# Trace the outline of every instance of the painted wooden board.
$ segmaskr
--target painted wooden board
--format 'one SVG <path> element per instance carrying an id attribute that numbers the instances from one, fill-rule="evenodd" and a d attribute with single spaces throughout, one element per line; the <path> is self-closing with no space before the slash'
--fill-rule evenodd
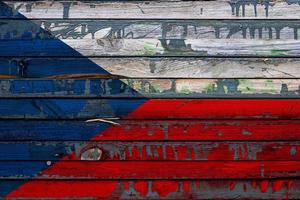
<path id="1" fill-rule="evenodd" d="M 222 39 L 174 39 L 167 40 L 151 39 L 86 39 L 76 40 L 72 39 L 52 40 L 46 40 L 39 39 L 31 41 L 23 40 L 7 40 L 1 41 L 0 46 L 1 49 L 6 49 L 6 51 L 1 51 L 0 56 L 9 57 L 39 56 L 42 57 L 61 57 L 116 56 L 200 56 L 209 57 L 213 56 L 220 57 L 228 56 L 233 57 L 298 57 L 300 50 L 300 42 L 297 40 L 255 40 L 254 41 L 241 39 L 232 40 Z"/>
<path id="2" fill-rule="evenodd" d="M 66 179 L 70 180 L 83 179 L 100 179 L 109 180 L 136 179 L 147 180 L 176 179 L 180 180 L 199 179 L 255 179 L 278 178 L 289 178 L 298 177 L 300 172 L 300 161 L 238 161 L 187 161 L 183 162 L 171 161 L 158 162 L 148 161 L 97 161 L 93 162 L 71 161 L 61 161 L 56 163 L 41 161 L 2 161 L 0 167 L 0 179 L 27 179 L 33 177 L 36 179 Z M 36 170 L 41 170 L 46 169 L 40 173 L 35 173 Z"/>
<path id="3" fill-rule="evenodd" d="M 208 58 L 187 58 L 174 57 L 164 58 L 158 57 L 154 58 L 146 57 L 141 58 L 137 57 L 132 58 L 128 57 L 116 58 L 96 58 L 90 57 L 88 63 L 86 58 L 0 58 L 0 78 L 17 77 L 40 78 L 86 78 L 91 77 L 97 78 L 110 77 L 107 72 L 116 76 L 138 78 L 300 78 L 300 58 Z"/>
<path id="4" fill-rule="evenodd" d="M 164 0 L 160 1 L 41 1 L 0 1 L 0 56 L 0 197 L 47 198 L 63 197 L 67 198 L 130 199 L 213 199 L 232 198 L 255 199 L 296 199 L 300 197 L 299 188 L 300 166 L 299 159 L 300 141 L 299 60 L 300 8 L 298 0 L 268 1 L 229 0 L 195 1 Z"/>
<path id="5" fill-rule="evenodd" d="M 60 1 L 55 1 L 55 2 L 47 0 L 35 2 L 29 2 L 22 0 L 24 1 L 5 1 L 3 2 L 12 9 L 5 8 L 0 16 L 3 18 L 16 18 L 21 17 L 20 13 L 28 18 L 66 18 L 100 18 L 104 19 L 119 18 L 140 18 L 144 19 L 161 18 L 191 19 L 218 19 L 223 18 L 232 19 L 236 18 L 283 19 L 299 19 L 300 8 L 297 0 L 289 0 L 277 1 L 273 0 L 269 1 L 260 1 L 262 2 L 241 0 L 241 1 L 232 0 L 194 1 L 128 1 L 123 2 L 113 1 L 114 2 L 90 1 L 85 2 L 79 1 L 68 2 Z"/>
<path id="6" fill-rule="evenodd" d="M 300 119 L 300 101 L 297 99 L 268 99 L 254 100 L 245 99 L 243 100 L 235 99 L 152 99 L 148 100 L 144 99 L 80 99 L 0 99 L 0 119 L 93 119 L 97 118 L 104 119 L 113 119 L 117 118 L 126 119 Z"/>
<path id="7" fill-rule="evenodd" d="M 42 79 L 22 79 L 0 80 L 0 98 L 9 98 L 22 97 L 26 98 L 33 97 L 45 97 L 49 98 L 68 97 L 74 97 L 89 98 L 93 97 L 110 98 L 141 98 L 145 97 L 150 98 L 235 98 L 300 98 L 300 79 L 161 79 L 133 79 L 59 79 Z"/>
<path id="8" fill-rule="evenodd" d="M 0 161 L 18 160 L 25 161 L 29 160 L 44 161 L 56 161 L 62 158 L 69 160 L 80 161 L 157 161 L 242 161 L 252 160 L 261 161 L 300 161 L 300 142 L 210 142 L 159 142 L 155 141 L 131 142 L 120 142 L 116 141 L 112 142 L 71 142 L 0 142 Z"/>
<path id="9" fill-rule="evenodd" d="M 11 198 L 39 198 L 47 197 L 47 199 L 70 198 L 74 199 L 91 198 L 103 199 L 112 198 L 117 196 L 121 199 L 148 199 L 153 198 L 178 200 L 179 199 L 229 199 L 240 198 L 255 199 L 298 199 L 300 192 L 300 184 L 298 179 L 287 179 L 269 180 L 265 180 L 203 180 L 185 181 L 167 180 L 139 181 L 135 180 L 107 181 L 101 181 L 97 180 L 89 181 L 71 181 L 59 180 L 33 180 L 24 184 L 15 191 L 7 195 Z M 0 191 L 6 191 L 9 185 L 24 183 L 22 181 L 12 180 L 6 181 L 0 181 Z"/>
<path id="10" fill-rule="evenodd" d="M 298 40 L 300 36 L 300 22 L 297 20 L 234 20 L 165 20 L 161 19 L 151 20 L 98 20 L 74 19 L 64 20 L 53 19 L 41 20 L 29 20 L 25 19 L 19 20 L 8 20 L 0 19 L 0 40 L 8 40 L 19 39 L 23 40 L 42 39 L 51 39 L 55 38 L 62 39 L 72 39 L 76 40 L 85 39 L 105 39 L 103 38 L 118 39 L 124 38 L 133 39 L 211 39 L 225 39 L 230 40 L 237 39 L 260 40 L 294 39 Z"/>
<path id="11" fill-rule="evenodd" d="M 0 123 L 0 140 L 5 141 L 87 141 L 91 139 L 94 141 L 159 141 L 300 141 L 300 120 L 110 120 L 120 125 L 114 125 L 110 123 L 98 121 L 89 123 L 82 121 L 58 121 L 32 120 L 28 121 L 22 120 L 2 120 Z"/>

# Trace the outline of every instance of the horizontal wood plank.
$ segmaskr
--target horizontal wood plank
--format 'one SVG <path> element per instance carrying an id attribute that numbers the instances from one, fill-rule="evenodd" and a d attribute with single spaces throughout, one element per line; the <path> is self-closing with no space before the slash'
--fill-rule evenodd
<path id="1" fill-rule="evenodd" d="M 270 1 L 254 2 L 245 0 L 239 1 L 225 1 L 221 0 L 205 1 L 133 1 L 122 2 L 114 1 L 110 2 L 90 1 L 86 2 L 78 1 L 69 2 L 59 1 L 51 2 L 53 1 L 43 1 L 35 2 L 19 1 L 4 1 L 5 5 L 3 8 L 1 18 L 16 18 L 25 17 L 30 19 L 41 18 L 82 18 L 83 16 L 86 18 L 100 18 L 104 19 L 119 18 L 140 18 L 144 19 L 154 18 L 158 19 L 163 18 L 190 19 L 219 19 L 225 18 L 232 19 L 236 18 L 283 19 L 298 19 L 299 17 L 300 8 L 298 5 L 298 1 L 282 0 L 284 1 Z"/>
<path id="2" fill-rule="evenodd" d="M 196 161 L 200 160 L 205 161 L 234 161 L 251 160 L 262 161 L 266 160 L 271 161 L 279 161 L 300 160 L 300 142 L 150 142 L 145 142 L 8 142 L 0 142 L 0 161 L 16 160 L 29 161 L 33 160 L 40 161 L 57 161 L 64 157 L 64 160 L 91 161 L 143 161 Z"/>
<path id="3" fill-rule="evenodd" d="M 101 181 L 97 180 L 89 181 L 81 181 L 75 180 L 71 181 L 57 180 L 32 180 L 26 183 L 21 187 L 10 193 L 7 197 L 17 199 L 30 198 L 30 199 L 47 197 L 47 199 L 72 198 L 73 199 L 92 198 L 103 199 L 118 197 L 122 199 L 147 199 L 151 198 L 168 199 L 174 199 L 174 200 L 191 198 L 194 199 L 232 199 L 236 198 L 259 199 L 297 199 L 300 194 L 300 184 L 298 179 L 289 179 L 269 180 L 265 180 L 205 180 L 187 181 L 165 180 L 141 181 L 143 180 L 119 181 Z M 21 181 L 11 180 L 0 181 L 0 188 L 5 192 L 9 186 L 24 183 Z"/>
<path id="4" fill-rule="evenodd" d="M 32 97 L 61 98 L 72 97 L 91 98 L 95 97 L 110 98 L 140 98 L 144 97 L 149 98 L 300 98 L 300 79 L 79 79 L 65 79 L 61 80 L 53 79 L 47 79 L 43 80 L 39 79 L 33 80 L 27 79 L 0 80 L 0 98 L 9 98 L 22 97 L 27 98 Z"/>
<path id="5" fill-rule="evenodd" d="M 49 40 L 43 40 L 39 39 L 30 41 L 26 40 L 5 40 L 0 42 L 0 49 L 6 49 L 6 51 L 0 51 L 0 57 L 13 57 L 17 56 L 22 57 L 32 56 L 49 57 L 49 56 L 56 57 L 109 56 L 166 56 L 201 56 L 208 57 L 215 56 L 222 57 L 226 56 L 235 57 L 249 57 L 298 57 L 300 50 L 300 42 L 296 40 L 253 40 L 255 41 L 240 39 L 233 40 L 221 39 L 172 39 L 168 40 L 150 39 L 83 39 L 79 40 L 67 39 L 57 40 L 59 39 Z"/>
<path id="6" fill-rule="evenodd" d="M 88 58 L 0 58 L 0 78 L 17 77 L 40 78 L 50 77 L 48 78 L 67 78 L 110 77 L 108 73 L 118 76 L 136 78 L 300 78 L 300 58 L 208 58 L 151 58 L 147 57 L 139 58 L 138 57 L 132 58 L 125 57 L 119 58 L 93 58 Z"/>
<path id="7" fill-rule="evenodd" d="M 97 118 L 104 119 L 118 118 L 125 119 L 300 119 L 300 101 L 297 99 L 257 99 L 259 100 L 249 99 L 240 100 L 238 99 L 188 99 L 136 99 L 0 99 L 0 119 L 93 119 Z"/>
<path id="8" fill-rule="evenodd" d="M 120 125 L 112 125 L 106 122 L 92 122 L 88 123 L 83 121 L 47 121 L 41 120 L 37 121 L 33 120 L 28 121 L 22 120 L 2 120 L 0 123 L 0 141 L 65 141 L 87 141 L 91 139 L 94 141 L 181 141 L 237 141 L 291 141 L 295 141 L 300 140 L 300 121 L 296 120 L 111 120 Z"/>
<path id="9" fill-rule="evenodd" d="M 42 161 L 18 161 L 2 161 L 0 165 L 0 179 L 27 179 L 33 177 L 36 179 L 66 179 L 70 180 L 79 179 L 102 179 L 106 180 L 137 179 L 153 180 L 160 179 L 179 179 L 183 180 L 196 179 L 249 179 L 284 178 L 291 178 L 299 177 L 300 173 L 300 161 L 294 161 L 226 161 L 190 161 L 186 162 L 170 161 L 159 162 L 147 161 L 101 161 L 93 162 L 71 161 L 62 161 L 54 163 Z M 36 173 L 37 168 L 40 170 L 45 169 L 40 173 Z"/>
<path id="10" fill-rule="evenodd" d="M 48 19 L 46 20 L 8 20 L 0 19 L 0 40 L 12 40 L 17 39 L 21 40 L 44 39 L 72 39 L 77 40 L 84 39 L 103 39 L 107 38 L 114 39 L 165 39 L 224 39 L 231 40 L 235 39 L 258 40 L 299 39 L 300 22 L 296 20 L 239 20 L 163 20 L 159 19 L 155 20 L 90 20 L 83 19 L 69 20 Z"/>

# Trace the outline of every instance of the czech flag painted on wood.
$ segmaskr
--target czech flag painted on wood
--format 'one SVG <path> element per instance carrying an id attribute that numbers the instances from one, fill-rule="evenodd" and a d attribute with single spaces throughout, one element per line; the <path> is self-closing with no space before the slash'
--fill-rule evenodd
<path id="1" fill-rule="evenodd" d="M 298 33 L 300 29 L 300 7 L 298 1 L 215 0 L 211 1 L 70 1 L 58 0 L 22 1 L 0 1 L 0 199 L 205 199 L 300 199 L 300 46 Z"/>

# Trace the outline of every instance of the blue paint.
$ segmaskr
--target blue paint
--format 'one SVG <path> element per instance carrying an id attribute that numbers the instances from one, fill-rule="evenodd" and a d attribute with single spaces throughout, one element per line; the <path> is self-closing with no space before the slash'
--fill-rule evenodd
<path id="1" fill-rule="evenodd" d="M 14 31 L 5 36 L 6 40 L 1 40 L 0 45 L 0 56 L 19 56 L 19 60 L 8 62 L 2 59 L 0 62 L 0 73 L 5 74 L 14 75 L 20 77 L 27 77 L 44 76 L 65 73 L 69 74 L 82 73 L 90 73 L 109 74 L 105 70 L 69 46 L 58 39 L 51 37 L 50 33 L 43 29 L 37 24 L 29 20 L 23 21 L 38 31 L 41 38 L 46 35 L 46 38 L 54 38 L 43 40 L 38 38 L 26 41 L 21 39 L 28 39 L 32 38 L 32 33 L 26 32 L 22 35 L 20 40 L 10 40 Z M 35 99 L 30 100 L 18 99 L 9 100 L 5 99 L 0 99 L 0 114 L 1 118 L 5 116 L 13 118 L 17 116 L 22 119 L 30 116 L 35 118 L 58 119 L 62 117 L 71 118 L 97 116 L 103 116 L 103 113 L 114 115 L 123 116 L 130 112 L 140 105 L 144 100 L 126 103 L 122 102 L 105 102 L 99 104 L 99 108 L 94 104 L 89 108 L 86 100 L 71 100 L 45 99 L 41 100 Z M 45 162 L 14 162 L 0 163 L 0 177 L 21 176 L 33 177 L 49 166 Z M 27 68 L 28 64 L 26 59 L 22 59 L 28 56 L 38 56 L 44 57 L 48 56 L 71 57 L 75 56 L 81 58 L 76 64 L 70 64 L 74 61 L 63 63 L 58 60 L 51 63 L 50 65 L 44 62 L 34 63 L 33 67 Z M 25 17 L 4 3 L 0 1 L 0 16 L 8 18 L 17 18 L 26 19 Z M 23 182 L 14 183 L 8 186 L 0 185 L 1 190 L 0 195 L 4 196 L 23 183 Z M 27 151 L 20 151 L 25 153 L 16 156 L 19 158 L 29 156 Z M 49 155 L 55 154 L 56 148 L 49 149 Z M 41 131 L 40 133 L 47 140 L 47 132 Z M 14 124 L 15 129 L 21 128 L 19 124 Z M 87 135 L 88 137 L 100 132 L 93 132 Z M 47 87 L 47 84 L 40 84 L 42 88 Z M 0 134 L 7 134 L 7 139 L 10 133 L 6 132 Z M 19 91 L 18 86 L 15 86 L 15 91 Z M 80 93 L 80 86 L 76 91 Z M 77 134 L 77 138 L 83 135 Z M 47 72 L 50 66 L 51 70 Z M 10 139 L 16 139 L 11 136 Z"/>
<path id="2" fill-rule="evenodd" d="M 25 17 L 21 14 L 5 3 L 4 2 L 0 2 L 0 17 L 3 18 L 16 18 L 25 19 Z"/>
<path id="3" fill-rule="evenodd" d="M 0 44 L 0 49 L 5 49 L 5 51 L 0 51 L 0 56 L 26 57 L 31 56 L 52 57 L 52 56 L 59 57 L 83 57 L 83 55 L 73 49 L 69 46 L 64 43 L 60 40 L 54 39 L 45 39 L 47 40 L 39 39 L 36 39 L 32 40 L 9 40 L 1 41 Z M 96 64 L 94 67 L 97 67 L 99 72 L 103 73 L 103 69 L 99 68 Z M 87 60 L 84 62 L 91 62 L 93 61 Z M 92 65 L 91 63 L 88 65 Z"/>
<path id="4" fill-rule="evenodd" d="M 0 80 L 0 85 L 8 85 L 10 86 L 0 88 L 0 97 L 13 97 L 22 96 L 28 97 L 32 96 L 47 97 L 59 96 L 60 97 L 67 97 L 70 95 L 75 95 L 85 97 L 141 97 L 140 93 L 134 90 L 128 85 L 124 83 L 117 79 L 110 79 L 106 80 L 102 79 L 74 79 L 72 80 L 64 79 L 56 80 L 58 79 L 34 80 L 15 79 L 13 80 Z"/>
<path id="5" fill-rule="evenodd" d="M 110 124 L 106 123 L 87 123 L 83 121 L 64 121 L 60 120 L 58 121 L 38 120 L 40 121 L 32 120 L 27 121 L 25 120 L 2 120 L 0 123 L 0 141 L 14 141 L 18 140 L 20 141 L 24 140 L 31 141 L 29 140 L 40 141 L 62 141 L 66 140 L 81 141 L 86 141 L 98 134 L 110 126 Z"/>
<path id="6" fill-rule="evenodd" d="M 1 58 L 0 61 L 0 74 L 15 76 L 19 75 L 18 74 L 18 68 L 17 63 L 16 61 L 12 61 L 8 59 Z"/>
<path id="7" fill-rule="evenodd" d="M 20 143 L 14 142 L 12 143 L 0 143 L 0 160 L 13 161 L 18 160 L 22 160 L 26 161 L 31 160 L 56 161 L 67 155 L 68 155 L 75 150 L 75 144 L 60 142 L 52 144 L 47 143 L 42 145 L 40 142 L 24 143 L 25 142 Z M 82 146 L 85 143 L 81 143 Z"/>
<path id="8" fill-rule="evenodd" d="M 77 71 L 79 70 L 83 73 L 89 73 L 92 71 L 95 73 L 106 74 L 110 74 L 98 65 L 75 50 L 60 40 L 51 35 L 48 31 L 41 28 L 39 24 L 35 24 L 33 21 L 27 20 L 23 22 L 28 24 L 25 25 L 34 28 L 40 32 L 36 35 L 48 35 L 48 37 L 53 39 L 47 39 L 43 40 L 38 38 L 38 37 L 32 40 L 22 40 L 28 38 L 32 38 L 31 34 L 30 32 L 22 34 L 23 39 L 17 40 L 10 40 L 9 38 L 6 40 L 1 40 L 0 45 L 0 49 L 5 49 L 5 51 L 0 51 L 0 56 L 17 56 L 24 57 L 32 55 L 35 56 L 72 56 L 81 57 L 80 66 L 81 64 L 80 70 L 75 68 L 79 66 L 69 66 L 68 70 L 71 70 L 68 73 L 72 74 L 73 70 Z M 0 16 L 4 16 L 9 17 L 14 16 L 19 18 L 26 19 L 25 17 L 20 14 L 14 14 L 18 12 L 2 2 L 0 2 Z M 44 65 L 41 63 L 40 68 Z M 4 67 L 0 65 L 0 68 Z M 59 67 L 59 63 L 57 63 Z M 85 71 L 87 68 L 87 72 Z"/>
<path id="9" fill-rule="evenodd" d="M 19 186 L 27 182 L 24 180 L 1 180 L 0 183 L 0 197 L 4 197 L 5 196 L 11 191 L 12 191 Z"/>
<path id="10" fill-rule="evenodd" d="M 145 99 L 81 99 L 0 99 L 0 119 L 25 119 L 23 118 L 31 119 L 80 119 L 103 118 L 108 118 L 113 117 L 122 118 L 145 102 L 147 100 Z"/>
<path id="11" fill-rule="evenodd" d="M 75 51 L 70 47 L 66 45 L 59 40 L 42 40 L 36 39 L 31 41 L 21 40 L 11 40 L 1 41 L 0 46 L 1 49 L 5 49 L 5 51 L 0 51 L 0 56 L 26 56 L 24 57 L 31 56 L 72 56 L 70 57 L 77 56 L 77 57 L 82 56 L 82 55 L 76 51 Z"/>
<path id="12" fill-rule="evenodd" d="M 67 74 L 81 74 L 85 73 L 90 74 L 108 74 L 107 72 L 98 66 L 93 62 L 89 61 L 85 58 L 60 58 L 62 59 L 56 58 L 25 58 L 27 59 L 20 58 L 16 59 L 10 58 L 0 58 L 0 74 L 15 76 L 19 76 L 18 72 L 19 62 L 22 61 L 28 66 L 26 72 L 27 72 L 26 77 L 29 78 L 36 78 Z"/>
<path id="13" fill-rule="evenodd" d="M 49 166 L 46 161 L 21 161 L 4 161 L 6 162 L 1 162 L 0 167 L 0 177 L 5 178 L 14 177 L 27 178 L 31 178 L 38 175 L 39 173 L 40 172 L 48 167 L 50 167 Z"/>

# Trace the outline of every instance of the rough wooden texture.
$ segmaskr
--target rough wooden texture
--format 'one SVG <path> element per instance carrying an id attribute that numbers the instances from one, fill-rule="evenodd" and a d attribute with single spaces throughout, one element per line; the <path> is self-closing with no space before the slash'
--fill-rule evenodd
<path id="1" fill-rule="evenodd" d="M 61 198 L 76 199 L 228 199 L 298 199 L 300 195 L 299 189 L 300 165 L 300 83 L 299 57 L 300 11 L 300 0 L 228 0 L 194 1 L 165 0 L 161 1 L 85 1 L 42 0 L 38 1 L 0 1 L 0 107 L 0 198 L 55 199 Z"/>
<path id="2" fill-rule="evenodd" d="M 62 39 L 73 39 L 77 40 L 84 39 L 105 39 L 103 38 L 118 39 L 124 38 L 131 39 L 209 39 L 244 39 L 259 40 L 266 39 L 270 40 L 285 39 L 293 39 L 298 40 L 300 36 L 300 22 L 296 20 L 163 20 L 159 19 L 155 20 L 84 20 L 86 19 L 66 20 L 8 20 L 0 19 L 0 39 L 5 40 L 20 39 L 24 40 L 39 39 L 51 39 L 55 38 Z"/>
<path id="3" fill-rule="evenodd" d="M 0 97 L 4 98 L 25 97 L 57 97 L 74 97 L 89 98 L 93 97 L 112 98 L 197 98 L 300 98 L 300 79 L 83 79 L 79 80 L 73 79 L 66 79 L 58 80 L 54 79 L 36 80 L 20 79 L 18 80 L 0 80 Z"/>
<path id="4" fill-rule="evenodd" d="M 151 141 L 135 142 L 119 142 L 115 141 L 99 142 L 66 142 L 0 142 L 0 161 L 16 160 L 29 161 L 33 160 L 40 161 L 56 161 L 64 157 L 69 160 L 94 161 L 171 161 L 245 161 L 249 160 L 258 161 L 300 161 L 300 142 L 183 142 L 155 142 Z"/>
<path id="5" fill-rule="evenodd" d="M 300 173 L 300 161 L 211 161 L 187 161 L 183 162 L 173 161 L 156 162 L 150 161 L 92 161 L 88 162 L 76 161 L 71 161 L 66 159 L 56 163 L 41 161 L 2 161 L 0 167 L 0 179 L 26 179 L 34 177 L 36 179 L 66 179 L 70 180 L 83 179 L 125 180 L 128 179 L 154 180 L 171 179 L 185 180 L 202 179 L 257 179 L 280 178 L 289 178 L 298 177 Z M 39 173 L 35 172 L 36 168 L 43 172 Z"/>
<path id="6" fill-rule="evenodd" d="M 47 57 L 51 56 L 60 57 L 105 56 L 189 56 L 204 56 L 208 57 L 213 56 L 222 57 L 226 56 L 235 57 L 241 56 L 260 57 L 298 57 L 300 50 L 300 42 L 296 40 L 255 40 L 255 41 L 240 39 L 233 40 L 221 39 L 172 39 L 168 40 L 150 39 L 86 39 L 76 40 L 72 39 L 52 40 L 44 40 L 40 39 L 31 41 L 25 40 L 7 40 L 1 41 L 0 46 L 1 49 L 6 49 L 6 51 L 1 51 L 0 56 L 8 56 L 12 57 L 19 56 L 34 56 Z"/>
<path id="7" fill-rule="evenodd" d="M 3 18 L 19 18 L 21 14 L 29 18 L 100 18 L 104 19 L 119 18 L 140 18 L 145 19 L 158 18 L 197 19 L 217 19 L 222 18 L 233 19 L 237 18 L 284 19 L 288 18 L 293 19 L 298 19 L 300 11 L 299 2 L 298 0 L 286 0 L 280 1 L 270 0 L 272 1 L 264 0 L 259 2 L 252 0 L 248 1 L 244 0 L 235 0 L 191 1 L 141 1 L 113 2 L 91 1 L 86 2 L 78 1 L 69 2 L 59 1 L 45 1 L 34 2 L 20 1 L 3 1 L 8 5 L 16 10 L 10 10 L 6 8 L 7 12 L 3 12 L 0 16 Z"/>
<path id="8" fill-rule="evenodd" d="M 22 120 L 0 121 L 0 140 L 5 141 L 87 141 L 91 139 L 94 141 L 150 141 L 300 141 L 300 120 L 114 120 L 110 120 L 120 125 L 111 125 L 111 123 L 98 121 L 99 122 L 71 121 L 65 121 L 61 120 L 57 121 L 34 120 L 26 121 Z"/>
<path id="9" fill-rule="evenodd" d="M 170 199 L 174 200 L 185 199 L 268 199 L 298 199 L 300 192 L 300 184 L 298 179 L 287 179 L 269 180 L 264 180 L 201 180 L 189 181 L 161 180 L 145 181 L 141 180 L 101 181 L 100 180 L 86 181 L 43 180 L 34 180 L 25 184 L 21 187 L 7 196 L 16 199 L 20 198 L 40 199 L 44 197 L 48 197 L 47 199 L 80 199 L 87 197 L 101 199 L 109 199 L 113 197 L 120 199 Z M 13 180 L 0 181 L 0 185 L 4 188 L 10 185 L 21 183 L 21 181 Z"/>
<path id="10" fill-rule="evenodd" d="M 151 58 L 147 57 L 139 58 L 133 58 L 123 57 L 121 58 L 87 58 L 92 62 L 86 62 L 86 58 L 0 58 L 0 73 L 2 78 L 22 77 L 35 78 L 69 78 L 108 77 L 107 72 L 116 76 L 136 78 L 300 78 L 300 58 L 182 58 L 178 57 L 170 58 Z M 19 70 L 25 65 L 25 70 Z M 100 66 L 106 71 L 100 70 Z"/>

